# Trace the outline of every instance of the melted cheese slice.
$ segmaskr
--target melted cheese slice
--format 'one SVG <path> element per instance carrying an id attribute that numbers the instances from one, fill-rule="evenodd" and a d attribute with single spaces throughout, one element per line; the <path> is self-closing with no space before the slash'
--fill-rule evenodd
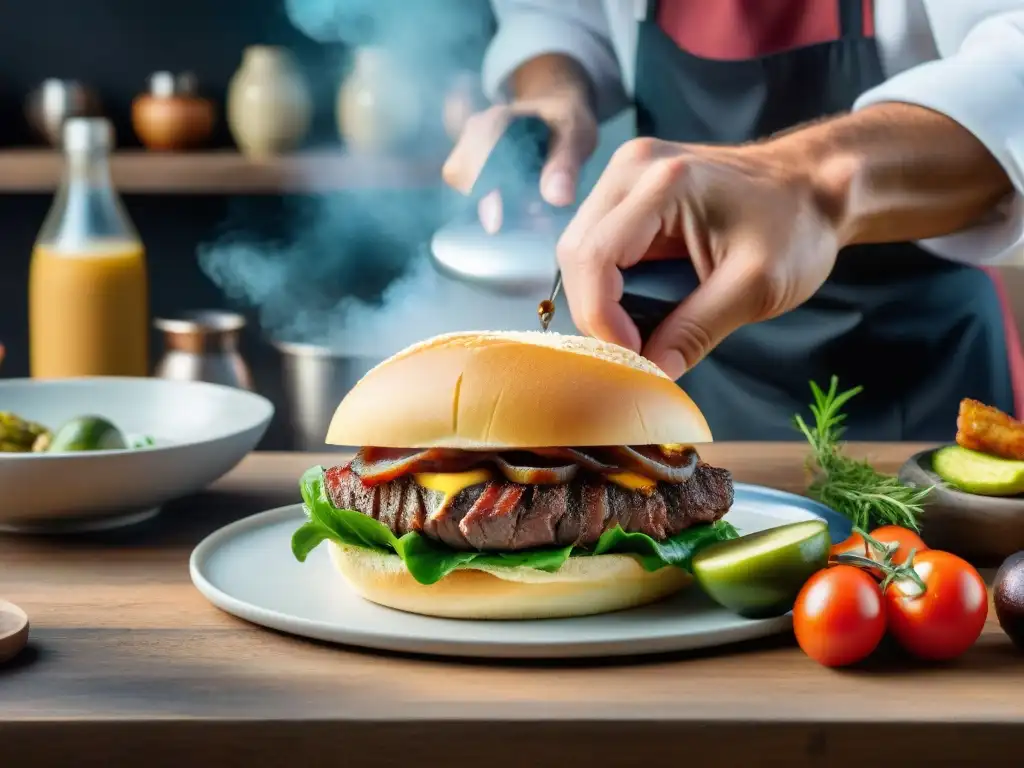
<path id="1" fill-rule="evenodd" d="M 663 444 L 658 447 L 664 456 L 675 456 L 680 455 L 684 452 L 693 448 L 693 446 L 686 444 Z"/>
<path id="2" fill-rule="evenodd" d="M 621 472 L 616 472 L 606 475 L 607 480 L 625 489 L 633 491 L 639 491 L 645 494 L 649 494 L 654 491 L 657 485 L 657 481 L 633 472 L 623 471 Z"/>
<path id="3" fill-rule="evenodd" d="M 464 489 L 487 482 L 493 478 L 493 472 L 487 469 L 477 469 L 458 473 L 417 473 L 413 475 L 415 482 L 422 487 L 443 494 L 442 499 L 437 511 L 433 513 L 432 517 L 444 511 L 453 498 Z"/>
<path id="4" fill-rule="evenodd" d="M 430 517 L 434 517 L 443 512 L 458 493 L 465 489 L 494 479 L 494 473 L 488 469 L 477 469 L 458 473 L 417 473 L 413 475 L 415 482 L 422 487 L 442 494 L 442 498 L 437 510 Z M 657 488 L 657 481 L 633 472 L 621 471 L 607 474 L 606 479 L 624 489 L 649 494 Z"/>

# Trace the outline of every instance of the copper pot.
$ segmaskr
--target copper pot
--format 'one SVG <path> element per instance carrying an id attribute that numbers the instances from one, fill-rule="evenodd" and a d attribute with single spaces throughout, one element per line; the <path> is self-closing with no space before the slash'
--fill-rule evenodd
<path id="1" fill-rule="evenodd" d="M 151 76 L 149 91 L 136 97 L 132 104 L 132 123 L 136 134 L 145 147 L 154 151 L 180 151 L 198 148 L 206 143 L 212 134 L 216 119 L 216 110 L 212 101 L 201 97 L 197 94 L 195 78 L 188 73 L 176 76 L 168 72 L 158 72 Z"/>

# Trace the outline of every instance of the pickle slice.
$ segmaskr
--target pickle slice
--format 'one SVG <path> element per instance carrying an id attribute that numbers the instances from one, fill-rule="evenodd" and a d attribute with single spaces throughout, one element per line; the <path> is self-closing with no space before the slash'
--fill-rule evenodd
<path id="1" fill-rule="evenodd" d="M 714 544 L 702 550 L 692 560 L 692 571 L 697 582 L 711 598 L 724 607 L 746 618 L 765 618 L 782 615 L 790 611 L 801 588 L 810 576 L 827 566 L 831 545 L 831 540 L 826 522 L 822 520 L 808 520 L 785 525 Z"/>
<path id="2" fill-rule="evenodd" d="M 966 449 L 958 445 L 952 445 L 937 450 L 932 458 L 932 470 L 947 483 L 958 489 L 972 494 L 998 497 L 1014 496 L 1024 493 L 1024 462 L 1001 458 Z"/>

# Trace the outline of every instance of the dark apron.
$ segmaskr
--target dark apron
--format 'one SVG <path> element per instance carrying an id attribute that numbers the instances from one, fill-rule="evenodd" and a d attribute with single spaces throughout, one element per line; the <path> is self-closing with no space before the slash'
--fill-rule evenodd
<path id="1" fill-rule="evenodd" d="M 847 439 L 947 441 L 953 437 L 959 401 L 968 396 L 1013 413 L 1014 401 L 1000 301 L 991 279 L 983 271 L 932 256 L 912 243 L 854 246 L 843 250 L 829 279 L 807 303 L 781 317 L 739 329 L 679 381 L 706 416 L 716 440 L 800 440 L 791 422 L 794 413 L 807 413 L 810 379 L 827 388 L 830 377 L 837 374 L 841 388 L 863 385 L 865 391 L 850 402 Z M 693 143 L 738 143 L 758 139 L 803 122 L 851 109 L 856 97 L 884 80 L 875 40 L 864 32 L 862 0 L 817 0 L 838 3 L 841 22 L 839 39 L 742 61 L 701 58 L 684 50 L 658 26 L 657 3 L 651 1 L 639 31 L 636 83 L 638 134 Z"/>

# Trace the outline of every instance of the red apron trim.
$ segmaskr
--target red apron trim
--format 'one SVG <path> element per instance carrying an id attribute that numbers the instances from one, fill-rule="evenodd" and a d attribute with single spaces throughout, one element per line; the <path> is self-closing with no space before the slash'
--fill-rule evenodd
<path id="1" fill-rule="evenodd" d="M 982 268 L 993 282 L 1000 303 L 1004 324 L 1004 333 L 1006 340 L 1007 354 L 1014 398 L 1015 417 L 1019 419 L 1024 418 L 1024 350 L 1013 311 L 1012 305 L 1002 277 L 995 268 Z"/>
<path id="2" fill-rule="evenodd" d="M 875 25 L 874 0 L 863 0 L 862 12 L 863 14 L 863 29 L 865 37 L 872 38 L 875 36 Z"/>
<path id="3" fill-rule="evenodd" d="M 658 4 L 657 24 L 684 51 L 703 58 L 722 60 L 748 60 L 771 54 L 836 40 L 841 36 L 838 3 L 832 0 L 663 0 Z M 874 23 L 871 2 L 864 2 L 865 30 L 873 35 Z"/>

